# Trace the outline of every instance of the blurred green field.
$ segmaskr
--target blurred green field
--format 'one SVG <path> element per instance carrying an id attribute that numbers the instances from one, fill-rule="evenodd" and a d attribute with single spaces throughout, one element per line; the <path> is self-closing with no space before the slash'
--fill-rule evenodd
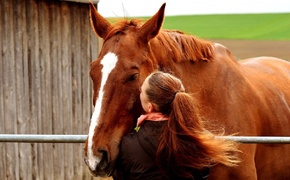
<path id="1" fill-rule="evenodd" d="M 230 39 L 265 40 L 290 40 L 290 13 L 283 13 L 279 14 L 246 14 L 224 15 L 201 15 L 179 16 L 166 16 L 164 22 L 163 29 L 173 29 L 180 30 L 186 33 L 195 35 L 202 38 L 213 39 Z"/>

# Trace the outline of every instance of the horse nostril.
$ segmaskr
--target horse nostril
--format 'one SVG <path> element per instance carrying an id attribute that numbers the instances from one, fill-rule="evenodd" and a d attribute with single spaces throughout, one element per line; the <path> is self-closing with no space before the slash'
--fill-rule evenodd
<path id="1" fill-rule="evenodd" d="M 101 149 L 97 150 L 102 154 L 101 162 L 100 163 L 100 167 L 101 169 L 105 169 L 107 165 L 109 160 L 108 156 L 108 152 L 105 150 Z"/>

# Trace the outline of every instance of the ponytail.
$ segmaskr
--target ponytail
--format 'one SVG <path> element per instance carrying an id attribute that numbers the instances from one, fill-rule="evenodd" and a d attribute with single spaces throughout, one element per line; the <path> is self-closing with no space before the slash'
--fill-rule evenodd
<path id="1" fill-rule="evenodd" d="M 203 169 L 219 163 L 229 166 L 238 166 L 239 160 L 235 153 L 239 152 L 237 149 L 237 143 L 220 139 L 216 139 L 215 136 L 204 128 L 204 124 L 199 114 L 197 105 L 195 99 L 185 92 L 177 92 L 171 104 L 171 110 L 169 114 L 168 127 L 165 127 L 160 139 L 160 143 L 157 152 L 157 159 L 162 168 L 169 172 L 173 172 L 177 175 L 183 177 L 192 177 L 192 172 L 196 169 Z"/>

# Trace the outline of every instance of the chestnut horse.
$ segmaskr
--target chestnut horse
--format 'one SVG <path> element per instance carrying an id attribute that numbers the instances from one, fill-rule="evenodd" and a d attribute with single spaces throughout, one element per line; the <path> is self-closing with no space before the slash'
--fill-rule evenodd
<path id="1" fill-rule="evenodd" d="M 118 155 L 121 138 L 127 133 L 133 130 L 137 118 L 143 113 L 139 98 L 139 89 L 143 81 L 152 71 L 159 70 L 170 72 L 181 79 L 187 91 L 191 93 L 198 100 L 201 113 L 209 127 L 223 127 L 227 134 L 237 133 L 247 136 L 290 136 L 290 62 L 272 57 L 259 57 L 237 61 L 228 49 L 222 45 L 197 38 L 178 31 L 161 30 L 164 17 L 165 4 L 163 4 L 157 13 L 144 23 L 138 20 L 125 20 L 112 24 L 98 13 L 94 6 L 90 3 L 90 12 L 92 26 L 97 35 L 103 39 L 103 46 L 97 59 L 91 63 L 90 75 L 92 79 L 94 92 L 93 98 L 94 110 L 91 120 L 88 137 L 85 146 L 85 161 L 93 175 L 104 177 L 109 176 L 113 173 L 115 161 Z M 218 164 L 212 168 L 209 179 L 245 179 L 249 180 L 262 179 L 290 179 L 290 145 L 284 144 L 241 144 L 241 165 L 232 169 Z"/>

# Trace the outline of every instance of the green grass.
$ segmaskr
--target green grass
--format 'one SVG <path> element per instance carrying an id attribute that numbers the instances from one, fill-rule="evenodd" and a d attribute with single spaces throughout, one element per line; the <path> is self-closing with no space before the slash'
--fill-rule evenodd
<path id="1" fill-rule="evenodd" d="M 188 34 L 192 34 L 199 37 L 203 38 L 212 39 L 241 39 L 264 40 L 290 40 L 290 13 L 280 14 L 252 14 L 230 15 L 201 15 L 179 16 L 169 16 L 165 17 L 165 20 L 163 25 L 163 29 L 173 29 L 180 30 Z"/>

